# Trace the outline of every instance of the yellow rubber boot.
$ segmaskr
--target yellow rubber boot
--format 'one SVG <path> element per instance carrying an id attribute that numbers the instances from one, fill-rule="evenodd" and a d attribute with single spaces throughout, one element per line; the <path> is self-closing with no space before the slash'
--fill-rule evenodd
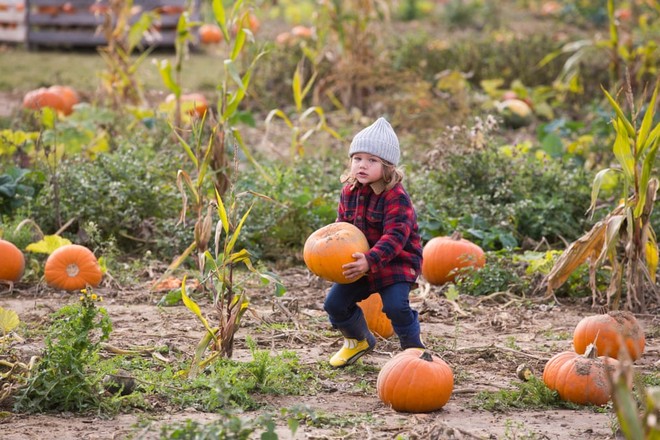
<path id="1" fill-rule="evenodd" d="M 335 368 L 338 368 L 353 364 L 355 362 L 363 355 L 373 350 L 375 343 L 375 338 L 373 345 L 370 345 L 369 341 L 366 339 L 359 341 L 357 339 L 345 338 L 343 346 L 330 360 L 330 365 Z"/>

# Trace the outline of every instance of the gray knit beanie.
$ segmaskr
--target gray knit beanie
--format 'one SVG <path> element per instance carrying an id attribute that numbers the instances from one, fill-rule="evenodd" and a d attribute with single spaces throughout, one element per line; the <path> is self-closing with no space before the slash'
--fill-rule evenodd
<path id="1" fill-rule="evenodd" d="M 366 153 L 371 154 L 391 163 L 396 166 L 398 164 L 400 156 L 400 150 L 398 138 L 388 121 L 381 116 L 371 125 L 365 128 L 356 134 L 351 143 L 349 150 L 349 157 L 357 153 Z"/>

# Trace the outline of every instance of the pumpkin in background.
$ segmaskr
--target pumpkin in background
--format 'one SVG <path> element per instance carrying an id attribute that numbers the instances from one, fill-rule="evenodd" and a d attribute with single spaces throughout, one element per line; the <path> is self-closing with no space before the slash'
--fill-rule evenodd
<path id="1" fill-rule="evenodd" d="M 0 240 L 0 280 L 12 282 L 18 282 L 21 278 L 24 272 L 25 266 L 25 260 L 23 252 L 11 242 L 1 239 Z"/>
<path id="2" fill-rule="evenodd" d="M 601 355 L 619 359 L 620 349 L 626 349 L 633 362 L 641 357 L 645 347 L 645 335 L 641 326 L 633 314 L 627 311 L 611 311 L 606 314 L 601 314 L 585 317 L 577 324 L 573 334 L 573 342 L 575 351 L 580 354 L 584 353 L 588 346 L 593 343 Z"/>
<path id="3" fill-rule="evenodd" d="M 460 233 L 457 232 L 450 236 L 437 237 L 433 238 L 427 242 L 423 249 L 422 276 L 431 284 L 436 285 L 440 285 L 454 280 L 458 270 L 469 267 L 480 268 L 485 265 L 485 253 L 479 246 L 461 237 Z"/>
<path id="4" fill-rule="evenodd" d="M 337 222 L 325 226 L 312 233 L 307 239 L 304 245 L 303 254 L 304 262 L 312 273 L 327 280 L 342 284 L 354 282 L 358 278 L 349 280 L 343 275 L 342 265 L 355 261 L 352 255 L 357 252 L 367 253 L 370 247 L 366 238 L 360 229 L 350 223 L 342 222 Z"/>
<path id="5" fill-rule="evenodd" d="M 98 286 L 102 278 L 102 272 L 97 259 L 89 249 L 83 246 L 74 244 L 59 247 L 47 258 L 44 270 L 45 281 L 48 285 L 54 288 L 71 291 L 84 289 L 88 286 L 94 287 Z"/>
<path id="6" fill-rule="evenodd" d="M 70 115 L 73 111 L 73 106 L 79 103 L 79 98 L 78 94 L 75 89 L 69 86 L 58 85 L 54 85 L 50 87 L 49 86 L 48 91 L 52 92 L 58 95 L 62 98 L 63 102 L 63 106 L 61 110 L 65 115 Z"/>
<path id="7" fill-rule="evenodd" d="M 554 356 L 546 363 L 543 373 L 543 380 L 547 387 L 558 392 L 560 399 L 578 404 L 604 405 L 609 401 L 611 394 L 610 378 L 608 378 L 619 364 L 618 360 L 604 356 L 598 356 L 598 351 L 594 345 L 590 345 L 584 355 L 569 351 L 559 353 Z"/>
<path id="8" fill-rule="evenodd" d="M 199 34 L 200 40 L 202 44 L 215 44 L 220 43 L 223 39 L 222 31 L 218 25 L 214 24 L 207 23 L 200 26 L 199 30 Z"/>
<path id="9" fill-rule="evenodd" d="M 453 390 L 454 379 L 452 370 L 443 360 L 427 351 L 414 348 L 409 348 L 397 354 L 384 365 L 379 373 L 377 380 L 377 390 L 379 398 L 387 405 L 391 406 L 395 411 L 417 413 L 434 411 L 443 407 L 448 401 Z"/>
<path id="10" fill-rule="evenodd" d="M 200 93 L 194 92 L 193 93 L 183 94 L 180 97 L 181 111 L 190 115 L 193 116 L 203 117 L 208 108 L 208 102 L 204 95 Z M 167 103 L 173 103 L 176 99 L 175 94 L 169 94 L 164 101 Z"/>
<path id="11" fill-rule="evenodd" d="M 362 310 L 366 320 L 369 330 L 386 339 L 390 337 L 394 334 L 394 330 L 391 321 L 382 310 L 383 306 L 382 299 L 379 293 L 373 293 L 365 300 L 358 302 L 358 305 Z"/>
<path id="12" fill-rule="evenodd" d="M 40 110 L 46 106 L 64 114 L 67 107 L 65 102 L 61 95 L 44 87 L 27 92 L 23 100 L 23 108 L 30 110 Z"/>

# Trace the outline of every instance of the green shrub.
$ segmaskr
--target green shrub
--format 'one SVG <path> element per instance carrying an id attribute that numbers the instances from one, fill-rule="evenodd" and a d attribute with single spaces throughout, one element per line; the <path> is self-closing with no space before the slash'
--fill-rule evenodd
<path id="1" fill-rule="evenodd" d="M 537 241 L 545 239 L 552 245 L 579 237 L 588 227 L 588 219 L 585 214 L 590 202 L 590 176 L 581 168 L 555 160 L 536 158 L 534 154 L 508 154 L 487 148 L 470 153 L 456 153 L 447 157 L 444 166 L 414 175 L 411 191 L 414 200 L 419 202 L 418 216 L 422 225 L 436 225 L 436 231 L 429 228 L 424 232 L 436 235 L 447 235 L 457 229 L 476 241 L 486 249 L 496 249 L 511 247 L 511 237 L 515 238 L 519 246 L 526 239 Z M 434 215 L 432 221 L 428 219 L 427 214 Z"/>
<path id="2" fill-rule="evenodd" d="M 273 163 L 268 165 L 268 173 L 273 176 L 275 181 L 272 185 L 260 178 L 255 170 L 249 169 L 242 172 L 241 178 L 237 183 L 237 191 L 250 190 L 265 194 L 274 199 L 278 203 L 258 203 L 253 209 L 249 222 L 243 226 L 243 239 L 249 242 L 246 247 L 258 254 L 261 259 L 280 260 L 295 256 L 302 248 L 307 237 L 314 231 L 322 226 L 335 221 L 338 201 L 341 187 L 340 176 L 345 170 L 346 161 L 339 159 L 321 160 L 317 158 L 304 158 L 290 166 Z"/>
<path id="3" fill-rule="evenodd" d="M 112 325 L 105 309 L 96 306 L 96 301 L 101 299 L 95 294 L 85 291 L 81 297 L 81 303 L 65 306 L 52 315 L 53 321 L 46 335 L 45 343 L 46 347 L 42 358 L 38 361 L 25 386 L 19 390 L 16 397 L 15 410 L 25 412 L 64 411 L 79 412 L 100 407 L 102 403 L 101 385 L 98 377 L 91 368 L 97 361 L 101 342 L 106 341 L 112 330 Z"/>
<path id="4" fill-rule="evenodd" d="M 56 218 L 53 208 L 55 197 L 53 186 L 45 187 L 31 208 L 34 219 L 46 233 L 59 229 L 58 221 L 77 220 L 65 233 L 71 234 L 85 233 L 83 226 L 91 221 L 96 225 L 102 239 L 115 240 L 119 249 L 128 254 L 149 250 L 162 257 L 168 257 L 185 248 L 185 243 L 189 240 L 188 231 L 175 227 L 180 207 L 180 196 L 176 186 L 176 157 L 170 153 L 157 153 L 147 148 L 129 147 L 111 153 L 99 154 L 96 159 L 72 158 L 61 163 L 58 176 L 60 219 Z"/>

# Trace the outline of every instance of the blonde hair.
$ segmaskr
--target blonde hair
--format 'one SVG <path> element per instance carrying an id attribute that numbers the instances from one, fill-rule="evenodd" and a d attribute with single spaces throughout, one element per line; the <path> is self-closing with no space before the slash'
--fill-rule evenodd
<path id="1" fill-rule="evenodd" d="M 385 184 L 385 189 L 386 191 L 391 189 L 398 183 L 402 182 L 404 178 L 404 173 L 402 169 L 387 161 L 380 159 L 383 166 L 383 180 Z M 349 158 L 348 170 L 340 177 L 341 183 L 350 184 L 353 189 L 356 186 L 358 182 L 356 178 L 350 174 L 350 169 L 352 158 Z"/>

